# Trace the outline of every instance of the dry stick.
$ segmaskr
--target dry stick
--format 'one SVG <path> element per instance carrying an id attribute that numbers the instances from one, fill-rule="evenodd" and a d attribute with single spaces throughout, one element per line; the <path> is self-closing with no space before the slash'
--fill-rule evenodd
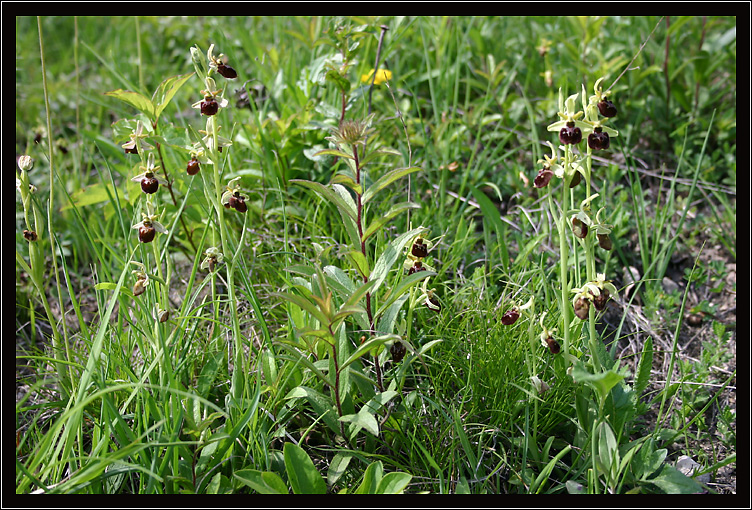
<path id="1" fill-rule="evenodd" d="M 652 35 L 660 24 L 664 17 L 661 17 L 658 21 L 655 26 L 651 32 L 645 40 L 640 46 L 637 52 L 629 63 L 622 72 L 617 78 L 609 87 L 605 92 L 609 92 L 614 85 L 618 82 L 627 71 L 632 69 L 632 65 L 645 46 L 652 36 Z"/>
<path id="2" fill-rule="evenodd" d="M 384 36 L 389 27 L 385 25 L 380 25 L 381 32 L 377 49 L 377 53 L 374 68 L 374 72 L 372 76 L 371 83 L 369 90 L 368 107 L 368 114 L 371 115 L 372 105 L 372 94 L 375 82 L 376 77 L 378 73 L 378 66 L 380 59 L 381 52 Z"/>

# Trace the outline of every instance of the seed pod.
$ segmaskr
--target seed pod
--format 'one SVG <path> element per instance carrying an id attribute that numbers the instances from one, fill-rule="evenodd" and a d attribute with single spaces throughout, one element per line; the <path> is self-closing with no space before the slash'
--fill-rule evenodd
<path id="1" fill-rule="evenodd" d="M 600 289 L 600 294 L 594 297 L 593 301 L 594 307 L 595 305 L 596 310 L 600 311 L 604 310 L 609 299 L 610 295 L 609 291 L 606 289 Z"/>
<path id="2" fill-rule="evenodd" d="M 589 229 L 588 225 L 580 220 L 579 218 L 575 217 L 572 220 L 572 229 L 575 236 L 581 239 L 583 239 L 587 236 Z"/>
<path id="3" fill-rule="evenodd" d="M 199 172 L 200 168 L 200 165 L 198 160 L 194 157 L 188 162 L 186 169 L 188 175 L 195 175 Z"/>
<path id="4" fill-rule="evenodd" d="M 599 245 L 602 249 L 609 251 L 612 249 L 612 243 L 608 234 L 597 234 L 597 237 Z"/>
<path id="5" fill-rule="evenodd" d="M 418 238 L 413 244 L 411 250 L 411 254 L 416 257 L 421 258 L 425 258 L 428 253 L 428 246 L 423 243 L 423 238 Z"/>
<path id="6" fill-rule="evenodd" d="M 560 344 L 552 337 L 550 337 L 546 339 L 546 340 L 549 350 L 552 354 L 556 354 L 560 353 L 561 347 L 560 349 Z"/>
<path id="7" fill-rule="evenodd" d="M 588 315 L 589 311 L 590 301 L 584 298 L 585 297 L 580 297 L 575 301 L 574 305 L 574 309 L 575 315 L 583 321 L 588 319 Z"/>
<path id="8" fill-rule="evenodd" d="M 166 322 L 169 318 L 169 310 L 162 310 L 158 312 L 158 319 L 160 323 L 162 323 Z"/>
<path id="9" fill-rule="evenodd" d="M 204 99 L 201 103 L 200 108 L 201 114 L 209 116 L 212 116 L 218 113 L 219 108 L 219 104 L 213 97 L 209 97 Z"/>
<path id="10" fill-rule="evenodd" d="M 139 241 L 144 243 L 148 243 L 153 241 L 155 236 L 156 231 L 155 227 L 150 224 L 145 224 L 139 228 Z"/>
<path id="11" fill-rule="evenodd" d="M 502 317 L 501 321 L 503 325 L 511 325 L 515 323 L 519 318 L 520 314 L 517 308 L 512 308 L 505 313 Z"/>
<path id="12" fill-rule="evenodd" d="M 156 177 L 153 176 L 153 174 L 147 174 L 141 181 L 141 188 L 144 193 L 151 194 L 155 193 L 158 189 L 159 185 L 159 182 Z"/>
<path id="13" fill-rule="evenodd" d="M 404 357 L 406 353 L 406 347 L 399 340 L 392 345 L 390 352 L 392 356 L 392 362 L 396 363 L 400 362 Z"/>
<path id="14" fill-rule="evenodd" d="M 602 116 L 610 118 L 616 116 L 617 110 L 613 103 L 609 100 L 605 99 L 600 101 L 597 105 L 599 111 Z"/>

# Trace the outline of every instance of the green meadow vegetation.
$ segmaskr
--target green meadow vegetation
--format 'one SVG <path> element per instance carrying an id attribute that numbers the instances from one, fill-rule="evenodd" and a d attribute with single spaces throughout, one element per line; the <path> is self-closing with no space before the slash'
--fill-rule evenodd
<path id="1" fill-rule="evenodd" d="M 734 16 L 352 17 L 21 17 L 16 17 L 16 493 L 144 494 L 209 493 L 416 493 L 491 494 L 736 493 L 736 20 Z"/>

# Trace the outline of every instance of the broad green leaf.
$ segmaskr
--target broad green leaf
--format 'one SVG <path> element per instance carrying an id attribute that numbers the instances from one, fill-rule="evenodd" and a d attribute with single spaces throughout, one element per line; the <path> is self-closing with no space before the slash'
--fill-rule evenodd
<path id="1" fill-rule="evenodd" d="M 372 221 L 363 234 L 362 241 L 366 240 L 380 229 L 394 217 L 409 209 L 417 209 L 421 206 L 409 201 L 393 205 L 388 212 L 383 216 Z"/>
<path id="2" fill-rule="evenodd" d="M 120 89 L 104 93 L 109 96 L 114 97 L 134 107 L 145 114 L 151 119 L 155 118 L 155 110 L 154 105 L 151 100 L 139 93 Z"/>
<path id="3" fill-rule="evenodd" d="M 233 473 L 233 476 L 239 481 L 259 493 L 264 494 L 289 494 L 288 489 L 283 480 L 276 473 L 270 472 L 264 472 L 253 469 L 241 469 Z"/>
<path id="4" fill-rule="evenodd" d="M 377 487 L 375 492 L 379 494 L 401 494 L 412 479 L 412 475 L 404 472 L 390 472 L 383 476 Z"/>
<path id="5" fill-rule="evenodd" d="M 70 195 L 70 200 L 65 203 L 60 209 L 65 210 L 75 207 L 81 207 L 111 201 L 113 196 L 112 186 L 108 184 L 97 183 L 81 189 L 75 192 Z"/>
<path id="6" fill-rule="evenodd" d="M 365 157 L 360 160 L 360 168 L 364 167 L 377 157 L 382 155 L 401 156 L 403 155 L 400 152 L 390 147 L 381 147 L 369 152 Z"/>
<path id="7" fill-rule="evenodd" d="M 370 269 L 368 265 L 368 261 L 361 251 L 349 251 L 346 255 L 353 264 L 362 277 L 369 278 L 370 276 Z"/>
<path id="8" fill-rule="evenodd" d="M 322 325 L 329 325 L 329 318 L 313 303 L 304 297 L 289 293 L 272 293 L 271 295 L 281 298 L 298 306 L 307 312 L 313 317 L 317 319 Z"/>
<path id="9" fill-rule="evenodd" d="M 378 423 L 374 416 L 362 410 L 354 414 L 345 415 L 340 418 L 340 421 L 351 423 L 352 429 L 351 427 L 350 438 L 354 437 L 363 428 L 375 436 L 379 436 L 379 428 Z"/>
<path id="10" fill-rule="evenodd" d="M 353 457 L 351 454 L 337 453 L 332 460 L 329 466 L 327 474 L 327 478 L 329 485 L 333 485 L 345 473 L 348 466 Z"/>
<path id="11" fill-rule="evenodd" d="M 154 106 L 155 117 L 159 117 L 162 112 L 170 102 L 179 89 L 195 74 L 192 72 L 187 74 L 170 77 L 166 79 L 159 85 L 152 98 L 152 102 Z"/>
<path id="12" fill-rule="evenodd" d="M 697 493 L 703 490 L 702 486 L 692 478 L 688 477 L 672 466 L 664 465 L 657 476 L 648 480 L 648 482 L 657 486 L 663 491 L 668 494 L 690 494 Z"/>
<path id="13" fill-rule="evenodd" d="M 306 452 L 300 447 L 292 443 L 286 442 L 283 448 L 285 464 L 289 481 L 292 489 L 295 494 L 326 494 L 326 484 L 324 479 L 315 467 L 312 461 Z"/>
<path id="14" fill-rule="evenodd" d="M 584 382 L 595 389 L 599 394 L 602 400 L 606 398 L 611 389 L 622 380 L 624 376 L 615 372 L 610 370 L 596 374 L 589 373 L 582 363 L 578 361 L 573 368 L 572 377 L 577 382 Z"/>
<path id="15" fill-rule="evenodd" d="M 609 424 L 603 421 L 598 427 L 597 435 L 598 443 L 598 451 L 595 459 L 596 465 L 602 474 L 606 476 L 609 482 L 611 482 L 611 477 L 614 466 L 618 466 L 620 462 L 616 439 Z"/>
<path id="16" fill-rule="evenodd" d="M 409 167 L 405 168 L 400 168 L 389 171 L 367 188 L 362 197 L 363 205 L 369 201 L 381 190 L 385 188 L 395 181 L 405 176 L 417 171 L 422 170 L 420 167 Z"/>
<path id="17" fill-rule="evenodd" d="M 347 187 L 357 194 L 362 194 L 362 185 L 355 182 L 353 178 L 348 175 L 338 173 L 333 177 L 331 182 L 335 184 L 339 184 L 343 185 Z"/>
<path id="18" fill-rule="evenodd" d="M 357 494 L 370 494 L 375 493 L 376 489 L 381 481 L 383 472 L 383 466 L 381 461 L 375 461 L 368 466 L 363 476 L 363 480 L 355 492 Z"/>

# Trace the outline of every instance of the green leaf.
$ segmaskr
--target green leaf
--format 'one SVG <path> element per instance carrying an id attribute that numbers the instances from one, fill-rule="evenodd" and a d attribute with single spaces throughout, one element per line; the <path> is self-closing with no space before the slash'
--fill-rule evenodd
<path id="1" fill-rule="evenodd" d="M 152 102 L 154 106 L 154 111 L 155 117 L 159 117 L 162 112 L 171 101 L 177 92 L 194 74 L 193 72 L 187 74 L 170 77 L 161 82 L 154 94 L 152 98 Z"/>
<path id="2" fill-rule="evenodd" d="M 702 486 L 692 478 L 688 477 L 672 466 L 664 465 L 659 474 L 655 478 L 651 478 L 648 482 L 657 486 L 664 492 L 668 494 L 690 494 L 699 492 L 703 490 Z"/>
<path id="3" fill-rule="evenodd" d="M 289 392 L 285 399 L 286 400 L 294 398 L 306 398 L 318 415 L 336 434 L 340 434 L 340 430 L 337 419 L 337 413 L 329 397 L 310 388 L 305 386 L 298 386 Z"/>
<path id="4" fill-rule="evenodd" d="M 289 494 L 288 489 L 281 477 L 273 472 L 264 472 L 253 469 L 242 469 L 232 473 L 237 480 L 259 493 L 264 494 Z"/>
<path id="5" fill-rule="evenodd" d="M 420 167 L 409 167 L 405 168 L 401 168 L 395 169 L 385 174 L 370 186 L 367 188 L 362 197 L 362 203 L 364 204 L 371 200 L 379 191 L 385 188 L 398 179 L 417 171 L 422 170 Z"/>
<path id="6" fill-rule="evenodd" d="M 81 189 L 75 192 L 70 195 L 70 200 L 65 203 L 60 209 L 65 210 L 75 207 L 81 207 L 111 201 L 114 194 L 112 190 L 112 186 L 108 184 L 97 183 Z"/>
<path id="7" fill-rule="evenodd" d="M 312 190 L 317 193 L 320 197 L 325 199 L 336 206 L 340 212 L 340 213 L 349 217 L 353 220 L 357 219 L 357 211 L 337 193 L 332 189 L 318 182 L 298 179 L 291 179 L 289 182 L 297 184 Z"/>
<path id="8" fill-rule="evenodd" d="M 373 494 L 378 486 L 382 479 L 383 467 L 381 461 L 375 461 L 368 466 L 363 476 L 363 480 L 355 492 L 357 494 Z"/>
<path id="9" fill-rule="evenodd" d="M 278 297 L 296 305 L 304 310 L 319 321 L 323 325 L 328 325 L 331 319 L 325 315 L 315 304 L 304 297 L 289 293 L 273 293 L 270 295 Z"/>
<path id="10" fill-rule="evenodd" d="M 653 358 L 653 353 L 652 338 L 648 337 L 643 346 L 643 352 L 638 365 L 634 388 L 635 394 L 639 399 L 639 397 L 647 387 L 650 381 Z"/>
<path id="11" fill-rule="evenodd" d="M 378 494 L 402 494 L 404 490 L 412 479 L 412 475 L 404 472 L 389 472 L 381 480 L 378 485 L 375 492 Z"/>
<path id="12" fill-rule="evenodd" d="M 606 398 L 611 389 L 625 377 L 611 370 L 595 374 L 588 373 L 581 361 L 574 365 L 572 375 L 574 380 L 579 383 L 584 382 L 595 389 L 599 394 L 602 400 Z"/>
<path id="13" fill-rule="evenodd" d="M 358 272 L 362 277 L 369 278 L 370 276 L 370 269 L 368 265 L 368 261 L 361 251 L 354 250 L 347 253 L 346 255 L 350 261 L 355 267 Z"/>
<path id="14" fill-rule="evenodd" d="M 420 271 L 404 277 L 396 287 L 391 289 L 389 293 L 383 298 L 383 302 L 380 306 L 375 315 L 378 319 L 383 313 L 385 313 L 388 307 L 408 291 L 410 287 L 414 286 L 421 281 L 429 277 L 437 275 L 437 273 L 425 270 L 427 271 Z"/>
<path id="15" fill-rule="evenodd" d="M 357 413 L 341 416 L 340 421 L 351 423 L 354 427 L 350 435 L 351 437 L 355 436 L 362 427 L 375 436 L 379 436 L 379 428 L 378 423 L 374 416 L 362 410 Z"/>
<path id="16" fill-rule="evenodd" d="M 337 453 L 332 460 L 329 466 L 327 474 L 327 478 L 329 485 L 333 485 L 345 473 L 348 466 L 353 457 L 351 454 Z"/>
<path id="17" fill-rule="evenodd" d="M 329 156 L 333 156 L 341 158 L 350 159 L 354 159 L 352 156 L 342 151 L 335 149 L 325 149 L 318 151 L 312 155 L 312 157 Z"/>
<path id="18" fill-rule="evenodd" d="M 289 481 L 293 491 L 296 494 L 326 494 L 326 485 L 325 481 L 314 465 L 307 453 L 300 447 L 292 443 L 286 442 L 283 448 L 284 459 Z"/>
<path id="19" fill-rule="evenodd" d="M 502 267 L 506 270 L 509 266 L 509 257 L 506 242 L 506 227 L 504 223 L 501 219 L 500 213 L 496 207 L 486 194 L 479 190 L 474 185 L 469 187 L 482 212 L 484 217 L 495 230 L 498 244 L 501 251 L 501 255 Z"/>
<path id="20" fill-rule="evenodd" d="M 139 93 L 120 89 L 104 93 L 109 96 L 114 97 L 134 107 L 145 114 L 151 119 L 155 119 L 155 110 L 154 105 L 151 100 Z"/>
<path id="21" fill-rule="evenodd" d="M 359 358 L 378 346 L 394 339 L 400 339 L 399 335 L 389 334 L 372 337 L 368 339 L 356 349 L 344 363 L 340 367 L 340 369 L 347 367 Z"/>
<path id="22" fill-rule="evenodd" d="M 393 218 L 403 212 L 409 209 L 417 209 L 421 206 L 409 201 L 393 205 L 388 212 L 383 216 L 372 221 L 371 223 L 363 234 L 362 241 L 364 241 L 374 234 Z"/>

